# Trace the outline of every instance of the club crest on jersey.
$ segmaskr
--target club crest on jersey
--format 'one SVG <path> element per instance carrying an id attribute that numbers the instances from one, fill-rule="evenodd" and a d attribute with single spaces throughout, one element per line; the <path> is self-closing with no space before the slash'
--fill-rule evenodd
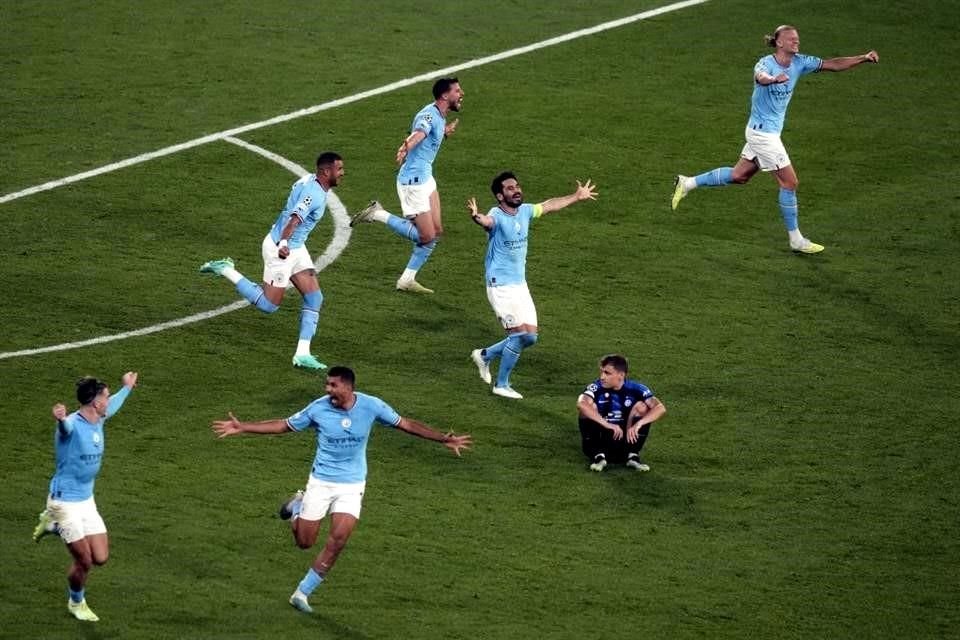
<path id="1" fill-rule="evenodd" d="M 522 226 L 519 221 L 515 221 L 515 233 L 519 235 L 521 231 L 522 227 Z"/>
<path id="2" fill-rule="evenodd" d="M 341 421 L 341 426 L 344 430 L 348 431 L 350 430 L 352 426 L 352 422 L 350 418 L 345 417 Z"/>
<path id="3" fill-rule="evenodd" d="M 633 400 L 631 398 L 627 398 L 626 400 L 625 398 L 624 405 L 625 407 L 629 407 L 633 404 Z"/>

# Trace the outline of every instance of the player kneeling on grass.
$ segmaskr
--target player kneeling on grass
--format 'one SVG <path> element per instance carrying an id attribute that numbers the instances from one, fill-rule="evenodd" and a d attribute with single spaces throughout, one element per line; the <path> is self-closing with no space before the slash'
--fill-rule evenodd
<path id="1" fill-rule="evenodd" d="M 366 448 L 374 422 L 393 427 L 422 438 L 439 442 L 459 456 L 462 450 L 470 448 L 472 441 L 469 435 L 443 434 L 417 421 L 401 416 L 381 399 L 354 391 L 355 373 L 347 367 L 337 366 L 328 370 L 324 395 L 290 417 L 256 422 L 240 422 L 230 412 L 228 420 L 213 421 L 212 429 L 221 438 L 242 433 L 261 434 L 276 434 L 313 429 L 317 431 L 317 450 L 305 491 L 299 491 L 280 508 L 281 519 L 291 519 L 291 528 L 297 547 L 310 549 L 317 540 L 321 520 L 330 513 L 330 524 L 327 539 L 323 549 L 289 599 L 291 605 L 303 612 L 313 612 L 307 598 L 323 581 L 346 544 L 356 525 L 360 514 L 367 469 Z"/>
<path id="2" fill-rule="evenodd" d="M 590 469 L 599 472 L 604 470 L 609 462 L 625 463 L 627 467 L 639 471 L 649 471 L 650 467 L 641 460 L 639 454 L 645 443 L 652 424 L 666 413 L 666 408 L 646 385 L 627 378 L 628 364 L 624 355 L 612 354 L 603 357 L 600 362 L 599 378 L 588 385 L 578 398 L 579 424 L 582 440 L 582 450 L 590 462 Z"/>
<path id="3" fill-rule="evenodd" d="M 317 329 L 323 296 L 318 283 L 314 263 L 305 245 L 310 233 L 325 213 L 328 192 L 339 183 L 344 174 L 342 157 L 333 152 L 324 152 L 318 156 L 315 174 L 308 174 L 293 184 L 285 205 L 262 242 L 261 250 L 264 264 L 263 283 L 259 285 L 248 279 L 235 269 L 234 261 L 229 257 L 204 263 L 200 268 L 200 273 L 210 273 L 222 276 L 234 284 L 239 294 L 264 313 L 273 313 L 278 309 L 288 285 L 292 284 L 301 293 L 303 300 L 298 344 L 292 360 L 293 366 L 314 370 L 324 370 L 326 366 L 310 353 L 311 343 Z"/>
<path id="4" fill-rule="evenodd" d="M 67 605 L 68 611 L 79 620 L 94 622 L 100 620 L 88 606 L 85 600 L 85 585 L 93 565 L 104 565 L 108 559 L 109 549 L 106 526 L 97 509 L 93 494 L 95 480 L 100 470 L 105 443 L 104 422 L 118 411 L 137 382 L 138 373 L 128 372 L 122 378 L 123 388 L 111 397 L 107 384 L 94 378 L 84 378 L 77 382 L 77 398 L 81 405 L 78 410 L 68 415 L 65 406 L 59 403 L 53 406 L 52 413 L 56 420 L 56 471 L 50 482 L 46 509 L 41 513 L 32 537 L 36 542 L 47 534 L 58 533 L 63 540 L 73 559 L 68 575 L 69 597 Z"/>

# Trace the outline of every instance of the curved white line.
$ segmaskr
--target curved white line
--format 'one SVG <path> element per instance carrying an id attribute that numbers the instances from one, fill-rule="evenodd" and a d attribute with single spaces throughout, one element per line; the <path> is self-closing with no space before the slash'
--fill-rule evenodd
<path id="1" fill-rule="evenodd" d="M 421 82 L 453 74 L 460 71 L 500 61 L 646 19 L 707 2 L 709 0 L 685 0 L 558 36 L 531 44 L 401 80 L 376 88 L 265 120 L 237 127 L 120 161 L 87 171 L 4 195 L 0 199 L 2 203 L 76 182 L 229 137 L 235 135 L 285 122 L 407 87 Z"/>
<path id="2" fill-rule="evenodd" d="M 44 347 L 17 351 L 0 353 L 0 360 L 75 349 L 151 334 L 205 320 L 249 306 L 245 299 L 212 310 L 191 315 L 186 317 L 131 331 L 79 341 Z M 318 272 L 330 265 L 347 247 L 351 233 L 348 211 L 333 191 L 329 191 L 327 197 L 327 206 L 332 218 L 334 229 L 334 235 L 323 254 L 315 260 L 315 266 Z M 235 138 L 224 138 L 228 141 L 258 154 L 282 166 L 299 177 L 310 172 L 289 160 L 260 147 Z"/>

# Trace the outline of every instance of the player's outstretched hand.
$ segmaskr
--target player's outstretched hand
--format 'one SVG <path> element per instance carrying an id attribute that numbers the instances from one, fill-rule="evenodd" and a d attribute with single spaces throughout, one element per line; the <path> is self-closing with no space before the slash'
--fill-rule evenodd
<path id="1" fill-rule="evenodd" d="M 57 421 L 61 421 L 65 419 L 67 415 L 66 407 L 62 403 L 58 403 L 53 406 L 52 411 L 53 416 Z"/>
<path id="2" fill-rule="evenodd" d="M 129 371 L 124 374 L 122 378 L 122 382 L 123 386 L 128 387 L 132 389 L 136 386 L 138 378 L 138 373 L 133 371 Z"/>
<path id="3" fill-rule="evenodd" d="M 462 450 L 470 449 L 472 445 L 472 437 L 468 434 L 460 435 L 456 435 L 452 432 L 447 433 L 443 444 L 459 457 Z"/>
<path id="4" fill-rule="evenodd" d="M 865 61 L 873 63 L 879 63 L 879 54 L 874 50 L 872 50 L 863 55 Z"/>
<path id="5" fill-rule="evenodd" d="M 585 183 L 581 183 L 578 179 L 577 184 L 576 196 L 578 201 L 589 199 L 595 200 L 598 194 L 596 190 L 596 186 L 592 183 L 591 179 L 587 179 Z"/>
<path id="6" fill-rule="evenodd" d="M 214 420 L 211 426 L 212 430 L 216 433 L 218 438 L 223 438 L 232 435 L 242 433 L 239 422 L 232 412 L 228 412 L 229 420 Z"/>
<path id="7" fill-rule="evenodd" d="M 478 206 L 475 197 L 471 197 L 466 203 L 466 207 L 471 217 L 479 215 Z"/>

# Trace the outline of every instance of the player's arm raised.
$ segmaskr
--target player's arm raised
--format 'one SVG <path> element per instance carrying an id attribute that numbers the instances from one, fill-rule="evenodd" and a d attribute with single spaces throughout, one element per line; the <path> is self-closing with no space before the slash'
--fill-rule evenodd
<path id="1" fill-rule="evenodd" d="M 469 449 L 472 444 L 472 437 L 467 434 L 459 435 L 449 432 L 445 434 L 435 430 L 423 423 L 406 417 L 401 417 L 399 422 L 396 426 L 401 430 L 424 439 L 440 442 L 458 456 L 461 456 L 461 450 Z"/>
<path id="2" fill-rule="evenodd" d="M 214 420 L 211 427 L 218 438 L 222 438 L 243 433 L 260 434 L 279 434 L 289 432 L 290 428 L 286 419 L 275 419 L 256 422 L 243 422 L 237 419 L 232 412 L 228 412 L 228 420 Z"/>
<path id="3" fill-rule="evenodd" d="M 858 65 L 866 62 L 875 63 L 879 63 L 879 57 L 876 51 L 872 50 L 867 53 L 855 56 L 841 57 L 823 60 L 821 64 L 820 70 L 825 71 L 844 71 Z"/>
<path id="4" fill-rule="evenodd" d="M 552 198 L 540 203 L 541 213 L 545 214 L 558 211 L 577 202 L 588 199 L 595 200 L 598 194 L 596 190 L 596 185 L 592 184 L 591 180 L 588 178 L 584 184 L 577 180 L 577 189 L 572 193 L 566 196 L 556 197 Z"/>
<path id="5" fill-rule="evenodd" d="M 494 220 L 492 216 L 481 214 L 479 212 L 475 198 L 471 197 L 466 204 L 467 209 L 473 222 L 488 230 L 494 227 Z"/>

